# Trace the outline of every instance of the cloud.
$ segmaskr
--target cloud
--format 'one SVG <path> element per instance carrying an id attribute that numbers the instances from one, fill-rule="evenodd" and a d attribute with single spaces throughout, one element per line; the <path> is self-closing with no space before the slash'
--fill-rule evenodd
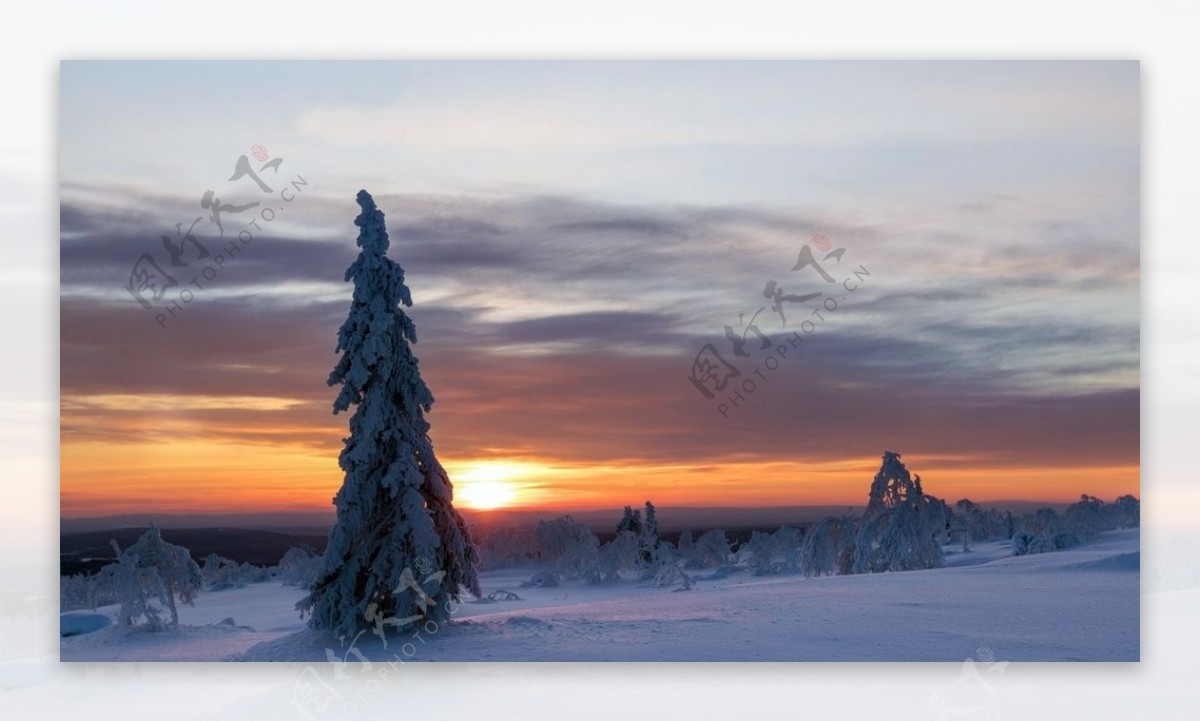
<path id="1" fill-rule="evenodd" d="M 1056 222 L 1020 211 L 989 210 L 1033 234 L 1022 244 L 957 226 L 936 227 L 901 216 L 891 224 L 746 207 L 625 206 L 546 196 L 380 195 L 394 246 L 413 288 L 422 372 L 438 400 L 432 416 L 439 449 L 462 459 L 496 451 L 588 463 L 633 462 L 699 464 L 729 461 L 863 458 L 889 448 L 997 465 L 1136 464 L 1138 453 L 1137 251 L 1085 224 Z M 122 289 L 137 254 L 154 251 L 161 224 L 151 215 L 67 192 L 63 205 L 61 348 L 64 442 L 99 438 L 111 443 L 188 438 L 267 445 L 291 444 L 336 453 L 346 420 L 329 412 L 333 393 L 325 384 L 351 291 L 341 276 L 355 255 L 347 205 L 314 195 L 308 212 L 316 220 L 303 234 L 264 233 L 230 261 L 219 277 L 163 328 Z M 795 293 L 812 287 L 843 304 L 804 345 L 764 378 L 752 375 L 765 355 L 742 362 L 744 376 L 762 384 L 726 417 L 706 399 L 686 380 L 695 353 L 709 341 L 731 355 L 723 330 L 739 313 L 770 305 L 760 292 L 768 276 Z M 789 273 L 797 249 L 817 229 L 849 247 L 842 263 L 829 262 L 839 281 L 860 264 L 871 267 L 870 279 L 851 295 L 810 275 Z M 798 306 L 787 329 L 768 308 L 760 317 L 774 349 L 809 311 Z M 131 395 L 148 400 L 121 408 L 93 401 Z M 155 399 L 195 398 L 167 409 Z"/>

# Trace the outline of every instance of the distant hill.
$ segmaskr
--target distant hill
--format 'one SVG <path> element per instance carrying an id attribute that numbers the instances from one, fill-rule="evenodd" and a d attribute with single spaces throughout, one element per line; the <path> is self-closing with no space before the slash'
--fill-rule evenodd
<path id="1" fill-rule="evenodd" d="M 294 546 L 309 545 L 319 552 L 323 551 L 326 541 L 326 534 L 294 534 L 242 528 L 214 527 L 210 528 L 173 529 L 162 528 L 163 540 L 188 548 L 197 563 L 212 552 L 238 562 L 247 562 L 260 566 L 276 565 L 286 550 Z M 134 542 L 147 530 L 145 526 L 133 528 L 125 528 L 62 534 L 60 538 L 60 574 L 91 573 L 113 560 L 113 550 L 109 541 L 115 539 L 123 550 Z"/>
<path id="2" fill-rule="evenodd" d="M 60 522 L 60 533 L 65 534 L 128 528 L 147 528 L 151 522 L 161 529 L 182 529 L 223 528 L 254 529 L 287 533 L 326 534 L 335 517 L 332 507 L 328 511 L 312 512 L 267 512 L 234 514 L 224 513 L 157 513 L 153 512 L 116 515 L 100 517 L 62 518 Z"/>

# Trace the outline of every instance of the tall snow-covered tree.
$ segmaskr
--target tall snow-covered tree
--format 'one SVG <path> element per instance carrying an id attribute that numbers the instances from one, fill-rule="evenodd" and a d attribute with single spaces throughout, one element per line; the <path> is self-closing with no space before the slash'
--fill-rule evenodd
<path id="1" fill-rule="evenodd" d="M 640 549 L 639 553 L 643 564 L 652 573 L 658 563 L 658 552 L 661 542 L 655 508 L 651 501 L 645 501 L 645 510 L 644 521 L 642 525 L 639 542 Z"/>
<path id="2" fill-rule="evenodd" d="M 416 326 L 400 306 L 411 307 L 412 301 L 402 267 L 387 256 L 389 241 L 384 216 L 366 190 L 356 195 L 361 212 L 357 217 L 359 255 L 346 271 L 345 280 L 355 285 L 349 315 L 339 331 L 336 351 L 342 355 L 328 378 L 328 385 L 341 387 L 332 407 L 335 414 L 356 407 L 349 423 L 350 434 L 338 459 L 345 479 L 334 500 L 338 518 L 329 537 L 322 568 L 307 597 L 296 606 L 309 614 L 312 627 L 348 635 L 379 620 L 402 631 L 426 620 L 445 620 L 448 606 L 465 589 L 478 596 L 478 554 L 465 521 L 453 507 L 451 481 L 435 456 L 425 416 L 435 400 L 422 378 L 411 345 L 417 342 Z"/>
<path id="3" fill-rule="evenodd" d="M 945 563 L 941 545 L 949 516 L 949 507 L 941 500 L 924 493 L 919 475 L 911 475 L 896 452 L 885 451 L 880 469 L 872 483 L 868 503 L 857 533 L 852 573 L 864 573 L 884 571 L 902 571 L 940 567 Z"/>

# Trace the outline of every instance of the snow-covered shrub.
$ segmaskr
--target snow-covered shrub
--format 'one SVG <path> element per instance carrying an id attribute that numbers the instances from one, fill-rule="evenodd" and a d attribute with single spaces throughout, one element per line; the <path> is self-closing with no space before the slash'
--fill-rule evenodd
<path id="1" fill-rule="evenodd" d="M 493 531 L 486 535 L 480 544 L 481 568 L 486 569 L 495 569 L 519 565 L 536 558 L 537 552 L 532 528 L 501 528 Z"/>
<path id="2" fill-rule="evenodd" d="M 739 555 L 749 567 L 753 569 L 756 576 L 768 575 L 774 573 L 772 569 L 772 563 L 774 559 L 774 548 L 770 534 L 758 531 L 754 531 L 749 541 L 739 551 Z"/>
<path id="3" fill-rule="evenodd" d="M 672 586 L 676 587 L 675 591 L 680 591 L 689 590 L 693 587 L 694 581 L 677 563 L 671 562 L 665 562 L 660 565 L 658 570 L 653 578 L 652 583 L 655 587 L 665 587 Z"/>
<path id="4" fill-rule="evenodd" d="M 1011 540 L 1011 554 L 1014 556 L 1022 556 L 1030 553 L 1030 547 L 1035 537 L 1030 532 L 1022 531 L 1018 531 L 1013 536 Z"/>
<path id="5" fill-rule="evenodd" d="M 257 583 L 266 581 L 271 578 L 271 571 L 269 568 L 260 566 L 247 562 L 243 562 L 239 567 L 237 580 L 239 585 Z"/>
<path id="6" fill-rule="evenodd" d="M 237 562 L 220 556 L 214 552 L 204 558 L 201 568 L 201 574 L 204 585 L 209 591 L 215 591 L 244 585 L 240 578 L 240 568 Z"/>
<path id="7" fill-rule="evenodd" d="M 1053 534 L 1049 537 L 1037 535 L 1027 531 L 1019 531 L 1014 534 L 1011 544 L 1012 555 L 1018 556 L 1051 552 L 1056 550 Z"/>
<path id="8" fill-rule="evenodd" d="M 284 585 L 302 588 L 308 588 L 312 585 L 321 569 L 323 560 L 321 555 L 318 555 L 312 547 L 306 545 L 290 548 L 284 553 L 276 567 Z"/>
<path id="9" fill-rule="evenodd" d="M 1061 521 L 1059 515 L 1051 508 L 1047 507 L 1039 509 L 1023 518 L 1022 529 L 1038 537 L 1048 539 L 1061 527 Z"/>
<path id="10" fill-rule="evenodd" d="M 1081 539 L 1089 538 L 1109 528 L 1109 516 L 1106 512 L 1104 502 L 1098 498 L 1083 494 L 1078 502 L 1073 503 L 1067 508 L 1062 517 L 1060 527 L 1065 531 L 1069 531 Z"/>
<path id="11" fill-rule="evenodd" d="M 622 571 L 640 572 L 641 566 L 639 552 L 639 538 L 633 531 L 627 530 L 618 534 L 615 538 L 604 544 L 600 550 L 596 567 L 588 577 L 588 581 L 592 583 L 600 583 L 611 582 L 620 580 Z"/>
<path id="12" fill-rule="evenodd" d="M 1110 516 L 1109 524 L 1111 528 L 1131 528 L 1140 526 L 1140 501 L 1131 495 L 1122 495 L 1108 509 Z"/>
<path id="13" fill-rule="evenodd" d="M 1127 495 L 1119 498 L 1112 504 L 1107 504 L 1098 498 L 1083 494 L 1078 502 L 1072 503 L 1060 517 L 1053 509 L 1044 508 L 1023 517 L 1018 524 L 1019 530 L 1013 537 L 1012 554 L 1019 555 L 1061 550 L 1076 546 L 1099 533 L 1125 527 L 1135 527 L 1139 525 L 1140 503 L 1136 498 Z"/>
<path id="14" fill-rule="evenodd" d="M 799 530 L 794 527 L 783 525 L 772 536 L 772 543 L 776 562 L 779 572 L 791 574 L 799 571 L 799 556 L 801 541 Z"/>
<path id="15" fill-rule="evenodd" d="M 964 551 L 969 551 L 972 542 L 1006 538 L 1010 538 L 1012 533 L 1010 526 L 1011 514 L 1007 515 L 994 508 L 985 511 L 978 505 L 968 499 L 961 499 L 955 505 L 950 516 L 950 530 L 960 536 Z"/>
<path id="16" fill-rule="evenodd" d="M 695 543 L 685 561 L 685 565 L 690 568 L 706 568 L 724 565 L 730 562 L 732 553 L 731 546 L 724 530 L 718 528 L 709 530 L 696 539 Z"/>
<path id="17" fill-rule="evenodd" d="M 540 520 L 534 534 L 535 547 L 538 557 L 542 560 L 553 564 L 556 571 L 562 580 L 567 580 L 585 578 L 592 574 L 598 563 L 600 548 L 600 541 L 584 524 L 576 522 L 568 514 L 548 522 Z"/>
<path id="18" fill-rule="evenodd" d="M 678 555 L 682 560 L 686 560 L 690 559 L 695 545 L 695 541 L 693 533 L 689 530 L 685 530 L 680 535 L 677 544 L 677 551 Z"/>
<path id="19" fill-rule="evenodd" d="M 90 578 L 82 573 L 73 575 L 60 575 L 60 612 L 83 609 L 93 609 L 97 606 L 93 601 L 92 584 Z"/>
<path id="20" fill-rule="evenodd" d="M 827 516 L 806 532 L 799 554 L 798 570 L 806 576 L 818 576 L 850 573 L 853 561 L 854 541 L 857 526 L 852 518 Z"/>
<path id="21" fill-rule="evenodd" d="M 739 559 L 753 570 L 756 576 L 771 575 L 785 573 L 794 573 L 799 570 L 799 532 L 790 526 L 782 526 L 773 534 L 757 531 L 753 532 L 750 540 L 738 550 Z"/>
<path id="22" fill-rule="evenodd" d="M 1080 537 L 1074 532 L 1068 531 L 1055 533 L 1051 539 L 1051 544 L 1054 550 L 1061 550 L 1071 548 L 1077 546 L 1081 543 Z"/>
<path id="23" fill-rule="evenodd" d="M 857 534 L 852 571 L 856 573 L 926 569 L 944 566 L 945 561 L 941 547 L 949 516 L 948 507 L 943 501 L 924 493 L 919 475 L 911 476 L 896 452 L 884 452 L 882 465 L 872 484 L 868 504 Z"/>
<path id="24" fill-rule="evenodd" d="M 1051 552 L 1056 550 L 1055 536 L 1066 529 L 1064 518 L 1057 514 L 1052 508 L 1046 507 L 1024 515 L 1018 523 L 1018 531 L 1013 535 L 1011 548 L 1013 556 Z M 1082 519 L 1080 513 L 1076 512 L 1077 519 Z"/>
<path id="25" fill-rule="evenodd" d="M 108 588 L 120 602 L 118 621 L 125 626 L 132 626 L 142 619 L 153 629 L 178 625 L 177 601 L 191 605 L 203 585 L 201 571 L 186 548 L 165 542 L 157 528 L 152 526 L 139 540 L 122 552 L 114 539 L 111 543 L 117 556 L 117 561 L 102 568 L 97 577 L 97 584 Z M 162 619 L 163 610 L 169 612 L 169 621 Z M 151 603 L 156 599 L 162 607 L 156 607 Z"/>

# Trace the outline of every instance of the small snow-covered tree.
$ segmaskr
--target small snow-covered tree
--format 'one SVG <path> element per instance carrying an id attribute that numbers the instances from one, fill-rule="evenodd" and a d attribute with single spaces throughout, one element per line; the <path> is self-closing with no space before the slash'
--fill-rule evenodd
<path id="1" fill-rule="evenodd" d="M 809 529 L 805 535 L 800 549 L 798 564 L 800 572 L 807 576 L 819 576 L 850 573 L 852 567 L 856 527 L 853 518 L 827 516 Z"/>
<path id="2" fill-rule="evenodd" d="M 321 556 L 308 544 L 289 548 L 283 555 L 277 565 L 278 571 L 284 585 L 302 588 L 309 588 L 315 580 L 321 569 L 323 561 Z"/>
<path id="3" fill-rule="evenodd" d="M 1013 556 L 1050 552 L 1056 549 L 1055 537 L 1063 530 L 1062 519 L 1052 508 L 1045 507 L 1023 516 L 1020 521 L 1018 531 L 1012 536 L 1011 548 Z M 1060 537 L 1057 542 L 1064 547 L 1071 545 L 1071 539 Z"/>
<path id="4" fill-rule="evenodd" d="M 902 571 L 940 567 L 945 563 L 941 545 L 949 516 L 949 509 L 943 501 L 924 493 L 919 475 L 911 475 L 896 452 L 887 451 L 883 454 L 881 467 L 872 483 L 868 503 L 855 540 L 855 552 L 852 570 L 855 574 L 885 571 Z"/>
<path id="5" fill-rule="evenodd" d="M 645 501 L 645 514 L 640 536 L 640 553 L 643 564 L 652 574 L 658 562 L 658 549 L 661 542 L 655 507 L 650 501 Z"/>
<path id="6" fill-rule="evenodd" d="M 754 531 L 750 539 L 739 551 L 739 555 L 744 558 L 749 567 L 753 569 L 756 576 L 762 576 L 774 573 L 773 567 L 774 555 L 774 547 L 770 533 Z"/>
<path id="7" fill-rule="evenodd" d="M 204 584 L 210 590 L 217 590 L 229 588 L 238 585 L 240 568 L 237 562 L 223 557 L 214 552 L 205 557 L 201 566 L 201 573 Z"/>
<path id="8" fill-rule="evenodd" d="M 593 583 L 599 583 L 619 581 L 623 571 L 640 571 L 639 546 L 639 537 L 632 531 L 626 530 L 617 534 L 615 538 L 603 545 L 599 553 L 597 567 L 588 579 Z"/>
<path id="9" fill-rule="evenodd" d="M 689 559 L 695 545 L 695 541 L 693 533 L 689 530 L 685 530 L 680 534 L 677 545 L 677 549 L 679 557 L 685 560 Z"/>
<path id="10" fill-rule="evenodd" d="M 732 552 L 730 543 L 724 530 L 718 528 L 709 530 L 697 538 L 690 557 L 687 561 L 688 566 L 695 568 L 702 568 L 714 566 L 722 566 L 729 563 Z"/>
<path id="11" fill-rule="evenodd" d="M 93 578 L 84 574 L 60 575 L 60 611 L 68 611 L 80 609 L 96 608 Z"/>
<path id="12" fill-rule="evenodd" d="M 435 455 L 425 417 L 435 400 L 422 379 L 411 345 L 418 341 L 414 324 L 401 307 L 413 305 L 402 267 L 387 256 L 389 241 L 383 214 L 365 190 L 356 195 L 361 212 L 357 218 L 359 255 L 346 272 L 345 280 L 354 284 L 350 313 L 338 333 L 337 350 L 342 354 L 327 382 L 341 387 L 333 406 L 334 414 L 356 407 L 339 461 L 346 476 L 334 500 L 338 517 L 330 534 L 322 569 L 307 596 L 296 607 L 311 614 L 310 625 L 348 637 L 374 619 L 394 620 L 397 628 L 407 629 L 424 620 L 445 621 L 450 600 L 457 600 L 463 588 L 477 596 L 481 594 L 477 578 L 478 554 L 465 521 L 453 506 L 451 481 Z"/>
<path id="13" fill-rule="evenodd" d="M 652 580 L 653 586 L 660 587 L 675 586 L 675 591 L 684 591 L 692 589 L 694 585 L 694 580 L 682 568 L 676 559 L 662 560 Z"/>
<path id="14" fill-rule="evenodd" d="M 1062 526 L 1061 518 L 1053 508 L 1044 507 L 1022 517 L 1018 526 L 1020 531 L 1024 532 L 1034 538 L 1048 541 Z"/>
<path id="15" fill-rule="evenodd" d="M 1140 526 L 1140 501 L 1132 495 L 1124 495 L 1117 498 L 1109 508 L 1110 516 L 1110 528 L 1128 528 Z"/>
<path id="16" fill-rule="evenodd" d="M 568 514 L 548 522 L 540 520 L 534 535 L 538 555 L 542 560 L 552 563 L 560 579 L 567 580 L 585 578 L 592 574 L 597 565 L 600 548 L 599 540 L 584 524 L 576 522 Z"/>
<path id="17" fill-rule="evenodd" d="M 799 571 L 799 555 L 801 540 L 799 531 L 795 527 L 783 525 L 772 536 L 772 544 L 777 564 L 778 571 L 782 573 L 795 573 Z"/>
<path id="18" fill-rule="evenodd" d="M 152 525 L 139 540 L 122 552 L 114 539 L 111 543 L 118 560 L 102 568 L 96 582 L 109 588 L 120 601 L 118 620 L 123 626 L 132 626 L 144 618 L 151 628 L 178 625 L 177 601 L 191 606 L 203 583 L 201 571 L 186 548 L 165 542 L 158 528 Z M 170 615 L 169 621 L 164 621 L 161 614 L 165 609 Z M 152 600 L 157 600 L 162 607 L 154 607 Z"/>
<path id="19" fill-rule="evenodd" d="M 537 554 L 533 530 L 526 528 L 504 528 L 493 530 L 485 536 L 480 544 L 481 565 L 483 569 L 494 569 L 521 564 L 532 560 Z"/>
<path id="20" fill-rule="evenodd" d="M 1071 504 L 1066 510 L 1061 521 L 1063 527 L 1062 531 L 1068 531 L 1073 533 L 1081 540 L 1095 535 L 1108 528 L 1106 508 L 1104 502 L 1098 498 L 1083 494 L 1078 502 Z"/>
<path id="21" fill-rule="evenodd" d="M 954 527 L 962 536 L 962 549 L 965 553 L 970 551 L 972 542 L 978 540 L 983 541 L 986 537 L 986 520 L 982 508 L 968 499 L 963 498 L 956 503 L 954 509 Z"/>
<path id="22" fill-rule="evenodd" d="M 627 505 L 624 508 L 622 519 L 618 522 L 616 529 L 617 533 L 628 531 L 640 536 L 642 532 L 642 527 L 641 510 L 633 510 L 632 506 Z"/>

